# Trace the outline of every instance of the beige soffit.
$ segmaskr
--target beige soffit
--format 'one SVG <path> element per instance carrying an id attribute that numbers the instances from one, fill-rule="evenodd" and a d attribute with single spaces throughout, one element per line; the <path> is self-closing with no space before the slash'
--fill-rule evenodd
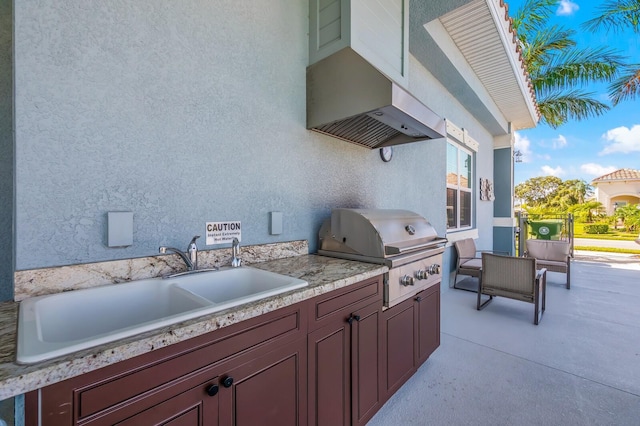
<path id="1" fill-rule="evenodd" d="M 459 50 L 506 120 L 511 123 L 512 130 L 516 130 L 535 127 L 539 119 L 539 111 L 536 103 L 534 91 L 524 64 L 511 19 L 508 15 L 508 8 L 502 0 L 475 0 L 446 14 L 438 19 Z"/>

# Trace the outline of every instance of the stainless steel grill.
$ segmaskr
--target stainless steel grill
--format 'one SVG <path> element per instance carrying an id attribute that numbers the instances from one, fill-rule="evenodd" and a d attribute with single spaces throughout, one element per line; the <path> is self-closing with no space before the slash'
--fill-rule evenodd
<path id="1" fill-rule="evenodd" d="M 387 265 L 391 269 L 385 278 L 385 306 L 392 306 L 412 296 L 430 286 L 440 282 L 441 278 L 440 266 L 446 238 L 439 237 L 433 226 L 423 217 L 413 212 L 405 210 L 361 209 L 334 209 L 330 218 L 324 222 L 319 232 L 320 245 L 319 254 L 327 256 Z"/>

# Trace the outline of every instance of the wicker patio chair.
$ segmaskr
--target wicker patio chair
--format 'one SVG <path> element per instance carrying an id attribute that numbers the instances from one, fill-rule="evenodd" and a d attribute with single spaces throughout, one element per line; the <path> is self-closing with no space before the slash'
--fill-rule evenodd
<path id="1" fill-rule="evenodd" d="M 496 296 L 505 297 L 534 304 L 534 325 L 538 324 L 545 310 L 546 294 L 546 269 L 537 270 L 536 258 L 504 256 L 482 253 L 482 270 L 477 301 L 477 309 L 481 310 Z M 482 302 L 482 294 L 488 295 L 489 299 Z"/>
<path id="2" fill-rule="evenodd" d="M 538 267 L 543 267 L 552 272 L 566 273 L 566 288 L 570 290 L 570 281 L 571 263 L 570 246 L 569 241 L 528 239 L 526 242 L 526 256 L 534 258 L 537 260 Z"/>
<path id="3" fill-rule="evenodd" d="M 476 248 L 475 241 L 471 237 L 453 242 L 457 253 L 457 263 L 454 275 L 454 288 L 470 291 L 474 291 L 457 286 L 457 275 L 465 275 L 479 278 L 481 276 L 482 266 L 482 261 L 479 255 L 484 252 L 499 254 L 508 254 L 486 250 L 478 251 Z"/>

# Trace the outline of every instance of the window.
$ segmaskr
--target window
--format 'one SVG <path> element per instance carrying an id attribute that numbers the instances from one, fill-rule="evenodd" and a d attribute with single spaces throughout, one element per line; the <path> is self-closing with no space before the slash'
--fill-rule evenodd
<path id="1" fill-rule="evenodd" d="M 447 166 L 446 175 L 447 187 L 447 230 L 467 229 L 472 227 L 473 173 L 473 153 L 457 144 L 447 143 Z"/>

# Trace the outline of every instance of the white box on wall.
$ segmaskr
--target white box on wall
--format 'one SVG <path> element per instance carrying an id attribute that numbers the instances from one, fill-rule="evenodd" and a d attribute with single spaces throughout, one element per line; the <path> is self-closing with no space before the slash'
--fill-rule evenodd
<path id="1" fill-rule="evenodd" d="M 121 211 L 119 212 L 108 212 L 107 215 L 107 247 L 125 247 L 133 245 L 133 212 Z"/>

